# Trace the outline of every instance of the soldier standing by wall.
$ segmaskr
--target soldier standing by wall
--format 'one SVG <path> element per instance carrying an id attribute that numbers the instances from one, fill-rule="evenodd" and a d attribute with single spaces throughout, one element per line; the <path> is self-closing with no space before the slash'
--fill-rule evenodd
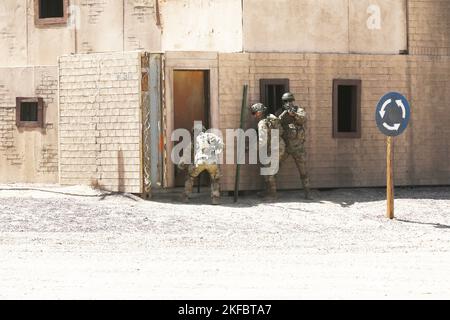
<path id="1" fill-rule="evenodd" d="M 280 157 L 282 163 L 290 154 L 294 158 L 303 186 L 305 194 L 305 199 L 312 199 L 306 167 L 306 151 L 305 147 L 306 133 L 306 113 L 303 108 L 294 104 L 295 99 L 293 93 L 287 92 L 282 97 L 284 111 L 279 117 L 283 130 L 283 135 L 286 145 L 286 152 L 284 157 Z"/>
<path id="2" fill-rule="evenodd" d="M 258 132 L 259 148 L 266 148 L 267 152 L 274 149 L 271 145 L 272 135 L 273 129 L 279 130 L 279 140 L 278 149 L 279 157 L 277 161 L 283 157 L 285 152 L 285 144 L 282 138 L 282 133 L 283 129 L 279 118 L 272 114 L 267 114 L 267 107 L 260 103 L 256 103 L 250 107 L 250 112 L 255 118 L 258 122 Z M 269 200 L 273 200 L 277 198 L 276 191 L 276 181 L 275 174 L 271 175 L 265 175 L 264 177 L 266 188 L 264 195 L 265 199 Z"/>
<path id="3" fill-rule="evenodd" d="M 193 157 L 193 164 L 186 157 L 190 155 L 184 155 L 177 167 L 182 170 L 186 170 L 186 174 L 185 189 L 182 195 L 182 199 L 185 203 L 188 201 L 193 188 L 195 178 L 199 176 L 203 171 L 207 171 L 209 173 L 211 182 L 211 201 L 214 206 L 220 204 L 220 179 L 219 156 L 223 150 L 223 143 L 221 138 L 215 134 L 206 132 L 205 127 L 202 127 L 201 131 L 196 137 L 194 133 L 195 142 L 193 147 L 192 142 L 189 147 L 191 151 L 191 160 Z"/>

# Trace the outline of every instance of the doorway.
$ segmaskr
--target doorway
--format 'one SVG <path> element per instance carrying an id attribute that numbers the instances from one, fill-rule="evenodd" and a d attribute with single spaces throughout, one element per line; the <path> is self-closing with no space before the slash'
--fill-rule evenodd
<path id="1" fill-rule="evenodd" d="M 191 131 L 195 121 L 201 121 L 206 128 L 209 129 L 210 105 L 209 70 L 174 70 L 173 96 L 174 106 L 174 129 L 178 129 L 182 128 Z M 185 178 L 185 171 L 180 171 L 175 165 L 175 186 L 178 187 L 184 186 Z M 204 185 L 208 184 L 209 178 L 206 174 L 202 174 L 200 178 L 200 184 Z"/>

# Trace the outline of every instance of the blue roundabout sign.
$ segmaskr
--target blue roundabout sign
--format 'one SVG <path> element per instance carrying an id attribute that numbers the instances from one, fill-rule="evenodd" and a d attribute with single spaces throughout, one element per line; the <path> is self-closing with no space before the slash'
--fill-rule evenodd
<path id="1" fill-rule="evenodd" d="M 377 125 L 380 131 L 384 134 L 388 136 L 397 136 L 401 134 L 407 127 L 409 122 L 410 116 L 410 106 L 407 100 L 404 96 L 399 93 L 395 92 L 390 92 L 382 97 L 377 106 L 375 116 Z"/>

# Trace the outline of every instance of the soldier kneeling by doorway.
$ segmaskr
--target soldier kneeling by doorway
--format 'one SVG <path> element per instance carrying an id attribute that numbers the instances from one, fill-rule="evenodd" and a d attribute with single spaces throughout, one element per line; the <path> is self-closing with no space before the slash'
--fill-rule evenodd
<path id="1" fill-rule="evenodd" d="M 207 132 L 205 127 L 201 127 L 201 132 L 196 136 L 193 128 L 194 142 L 194 147 L 190 144 L 189 148 L 191 151 L 191 159 L 193 159 L 193 164 L 186 158 L 190 155 L 184 155 L 177 167 L 182 170 L 186 170 L 186 175 L 185 188 L 181 198 L 184 202 L 188 202 L 193 188 L 195 178 L 199 176 L 203 171 L 207 171 L 210 175 L 211 187 L 211 201 L 214 206 L 220 204 L 220 179 L 219 156 L 223 150 L 223 143 L 221 138 L 217 135 Z"/>

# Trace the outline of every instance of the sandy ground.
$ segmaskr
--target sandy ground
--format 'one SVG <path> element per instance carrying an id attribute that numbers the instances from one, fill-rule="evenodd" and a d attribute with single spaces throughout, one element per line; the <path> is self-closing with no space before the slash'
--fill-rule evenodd
<path id="1" fill-rule="evenodd" d="M 370 299 L 450 299 L 450 187 L 418 188 L 396 188 L 396 220 L 385 219 L 384 189 L 340 189 L 314 192 L 315 201 L 303 201 L 301 191 L 282 192 L 277 203 L 261 203 L 257 197 L 252 195 L 241 198 L 238 204 L 233 204 L 232 198 L 224 197 L 222 206 L 210 206 L 208 194 L 197 194 L 190 204 L 178 203 L 176 194 L 161 194 L 153 201 L 144 201 L 132 195 L 107 194 L 85 187 L 65 187 L 37 185 L 0 185 L 0 298 L 5 299 Z"/>

